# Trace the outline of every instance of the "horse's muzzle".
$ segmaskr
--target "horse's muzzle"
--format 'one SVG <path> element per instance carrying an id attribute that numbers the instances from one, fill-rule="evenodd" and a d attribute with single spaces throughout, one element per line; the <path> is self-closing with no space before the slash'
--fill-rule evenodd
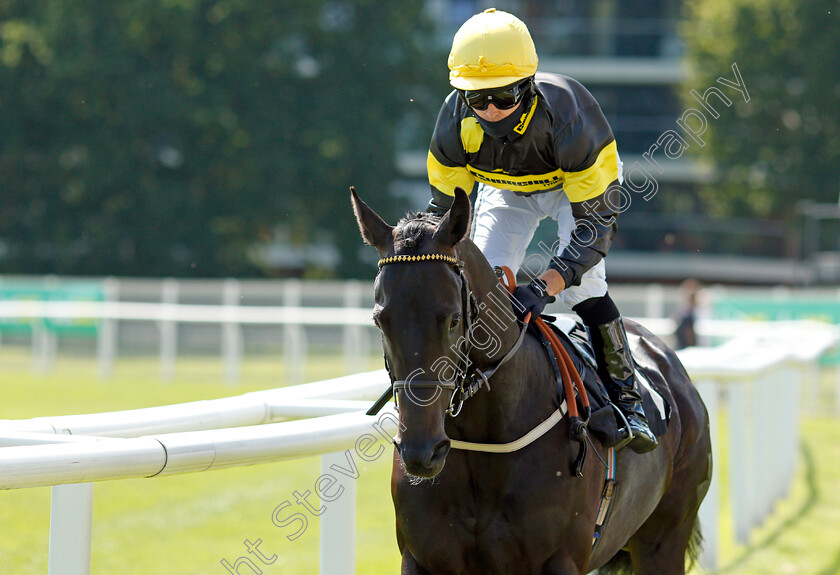
<path id="1" fill-rule="evenodd" d="M 403 442 L 395 442 L 396 447 L 407 473 L 414 476 L 424 478 L 433 478 L 441 472 L 450 449 L 450 441 L 447 437 L 432 446 L 415 444 Z"/>

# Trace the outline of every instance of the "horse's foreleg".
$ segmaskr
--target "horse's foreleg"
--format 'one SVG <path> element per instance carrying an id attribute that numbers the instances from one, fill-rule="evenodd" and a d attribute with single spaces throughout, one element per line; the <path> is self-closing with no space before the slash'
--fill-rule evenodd
<path id="1" fill-rule="evenodd" d="M 403 551 L 401 567 L 401 575 L 432 575 L 426 570 L 418 565 L 416 561 L 408 549 L 404 549 Z"/>
<path id="2" fill-rule="evenodd" d="M 540 571 L 540 575 L 581 575 L 586 571 L 570 557 L 568 555 L 552 557 L 549 561 L 545 563 Z"/>

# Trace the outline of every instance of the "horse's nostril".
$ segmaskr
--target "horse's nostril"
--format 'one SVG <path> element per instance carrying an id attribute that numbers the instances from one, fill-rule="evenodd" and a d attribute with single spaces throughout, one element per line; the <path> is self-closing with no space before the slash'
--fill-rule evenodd
<path id="1" fill-rule="evenodd" d="M 432 467 L 447 456 L 451 443 L 449 439 L 444 439 L 437 444 L 433 449 L 430 456 L 428 463 L 429 467 Z"/>

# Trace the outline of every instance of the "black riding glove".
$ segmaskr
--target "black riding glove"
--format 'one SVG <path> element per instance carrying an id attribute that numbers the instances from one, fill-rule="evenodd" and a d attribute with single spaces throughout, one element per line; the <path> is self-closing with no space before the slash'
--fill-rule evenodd
<path id="1" fill-rule="evenodd" d="M 547 294 L 547 284 L 542 280 L 538 278 L 531 281 L 529 284 L 517 286 L 513 293 L 513 302 L 514 311 L 518 319 L 523 321 L 530 311 L 532 320 L 539 317 L 548 303 L 553 303 L 556 298 Z"/>

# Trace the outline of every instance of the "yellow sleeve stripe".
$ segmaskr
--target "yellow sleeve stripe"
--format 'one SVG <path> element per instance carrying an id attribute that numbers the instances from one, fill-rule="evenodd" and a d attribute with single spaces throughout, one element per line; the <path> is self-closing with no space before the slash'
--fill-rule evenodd
<path id="1" fill-rule="evenodd" d="M 474 183 L 473 177 L 465 167 L 452 167 L 446 166 L 439 162 L 433 155 L 430 150 L 427 157 L 427 169 L 429 181 L 432 186 L 441 192 L 448 195 L 454 196 L 454 191 L 456 187 L 462 188 L 469 194 L 471 193 Z"/>
<path id="2" fill-rule="evenodd" d="M 616 142 L 612 141 L 601 150 L 594 164 L 590 167 L 579 172 L 566 172 L 564 188 L 570 201 L 576 203 L 585 201 L 604 193 L 612 182 L 618 179 L 618 159 Z"/>

